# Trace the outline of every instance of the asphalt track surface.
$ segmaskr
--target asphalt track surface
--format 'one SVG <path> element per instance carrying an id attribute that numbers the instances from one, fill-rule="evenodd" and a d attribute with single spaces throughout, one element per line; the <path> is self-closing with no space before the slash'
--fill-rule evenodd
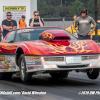
<path id="1" fill-rule="evenodd" d="M 0 91 L 14 91 L 18 92 L 23 91 L 39 91 L 46 92 L 46 94 L 44 95 L 32 95 L 34 94 L 28 95 L 30 94 L 25 95 L 19 94 L 21 95 L 0 95 L 0 100 L 100 100 L 100 94 L 98 95 L 79 95 L 78 92 L 81 91 L 96 91 L 100 91 L 100 76 L 95 80 L 91 80 L 87 77 L 86 73 L 81 73 L 83 72 L 76 73 L 75 71 L 71 71 L 73 72 L 70 72 L 68 78 L 58 79 L 50 78 L 52 77 L 48 74 L 41 74 L 33 76 L 31 81 L 27 83 L 23 83 L 20 78 L 20 77 L 13 76 L 11 80 L 0 80 Z"/>

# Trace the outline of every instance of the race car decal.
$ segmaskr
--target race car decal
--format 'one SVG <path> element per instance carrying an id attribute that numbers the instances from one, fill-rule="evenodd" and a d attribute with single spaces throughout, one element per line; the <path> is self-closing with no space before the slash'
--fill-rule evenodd
<path id="1" fill-rule="evenodd" d="M 42 64 L 41 61 L 41 56 L 25 56 L 26 63 L 27 71 L 38 70 L 39 70 L 42 65 L 40 64 Z"/>
<path id="2" fill-rule="evenodd" d="M 0 72 L 8 72 L 15 71 L 19 71 L 19 69 L 17 65 L 16 66 L 15 57 L 13 54 L 12 56 L 8 55 L 0 55 Z"/>
<path id="3" fill-rule="evenodd" d="M 43 32 L 41 35 L 43 39 L 49 39 L 49 40 L 53 38 L 51 33 L 47 32 Z"/>
<path id="4" fill-rule="evenodd" d="M 27 71 L 30 71 L 35 70 L 33 71 L 37 70 L 40 70 L 40 66 L 28 66 L 27 69 Z"/>
<path id="5" fill-rule="evenodd" d="M 35 61 L 26 61 L 26 66 L 31 66 L 35 65 Z"/>
<path id="6" fill-rule="evenodd" d="M 35 29 L 21 29 L 23 30 L 18 30 L 17 33 L 26 32 L 33 31 Z"/>

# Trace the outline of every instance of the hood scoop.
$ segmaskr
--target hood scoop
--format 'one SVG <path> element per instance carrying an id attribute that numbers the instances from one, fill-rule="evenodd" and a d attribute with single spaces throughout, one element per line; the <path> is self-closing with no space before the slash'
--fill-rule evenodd
<path id="1" fill-rule="evenodd" d="M 61 36 L 63 37 L 59 36 L 61 37 L 56 37 L 51 41 L 67 41 L 71 40 L 69 36 Z"/>
<path id="2" fill-rule="evenodd" d="M 51 41 L 59 42 L 63 42 L 71 40 L 70 36 L 63 30 L 49 30 L 42 32 L 39 37 L 40 40 Z"/>

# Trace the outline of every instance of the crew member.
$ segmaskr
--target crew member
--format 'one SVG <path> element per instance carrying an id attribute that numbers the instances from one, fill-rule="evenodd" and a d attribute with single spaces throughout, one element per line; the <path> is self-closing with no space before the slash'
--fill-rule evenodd
<path id="1" fill-rule="evenodd" d="M 81 16 L 77 17 L 76 20 L 76 26 L 78 26 L 79 31 L 78 35 L 78 39 L 92 39 L 90 37 L 95 30 L 95 29 L 97 25 L 95 21 L 92 17 L 88 16 L 88 11 L 86 9 L 82 9 L 81 13 L 80 11 Z M 92 31 L 90 31 L 91 29 L 91 23 L 94 25 Z"/>
<path id="2" fill-rule="evenodd" d="M 23 14 L 21 18 L 19 21 L 19 28 L 23 28 L 27 27 L 25 20 L 25 16 Z"/>

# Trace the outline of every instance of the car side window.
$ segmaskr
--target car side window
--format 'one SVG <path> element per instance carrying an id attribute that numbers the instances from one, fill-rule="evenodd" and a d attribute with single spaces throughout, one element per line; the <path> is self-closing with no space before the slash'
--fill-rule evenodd
<path id="1" fill-rule="evenodd" d="M 14 39 L 16 31 L 12 31 L 7 37 L 5 40 L 5 43 L 13 43 L 14 41 Z"/>

